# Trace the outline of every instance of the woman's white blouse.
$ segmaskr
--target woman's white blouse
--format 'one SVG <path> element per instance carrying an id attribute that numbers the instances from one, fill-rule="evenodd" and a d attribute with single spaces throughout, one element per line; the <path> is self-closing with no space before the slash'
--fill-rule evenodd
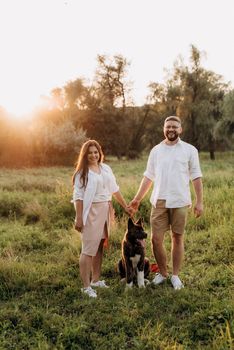
<path id="1" fill-rule="evenodd" d="M 95 175 L 97 182 L 97 186 L 95 194 L 93 200 L 93 202 L 97 203 L 98 202 L 103 202 L 108 201 L 112 198 L 111 197 L 108 187 L 106 185 L 106 184 L 108 180 L 106 177 L 107 177 L 105 173 L 106 173 L 101 167 L 100 169 L 100 173 L 95 173 Z"/>
<path id="2" fill-rule="evenodd" d="M 79 172 L 76 174 L 75 179 L 73 194 L 73 203 L 78 200 L 83 200 L 83 224 L 85 225 L 90 208 L 93 202 L 110 201 L 113 193 L 119 192 L 119 186 L 117 185 L 115 177 L 110 167 L 105 163 L 100 164 L 101 171 L 100 175 L 90 170 L 89 169 L 88 175 L 88 179 L 87 186 L 84 188 L 82 185 Z"/>

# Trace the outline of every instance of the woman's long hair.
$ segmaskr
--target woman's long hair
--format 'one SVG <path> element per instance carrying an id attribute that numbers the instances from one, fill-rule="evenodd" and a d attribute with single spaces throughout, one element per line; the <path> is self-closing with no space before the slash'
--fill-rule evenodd
<path id="1" fill-rule="evenodd" d="M 98 163 L 103 162 L 104 156 L 102 149 L 99 143 L 95 140 L 88 140 L 83 144 L 79 154 L 75 171 L 72 178 L 73 185 L 74 185 L 76 173 L 77 175 L 78 171 L 81 175 L 82 187 L 86 187 L 88 180 L 88 156 L 89 148 L 94 145 L 97 149 L 99 153 L 99 158 Z"/>

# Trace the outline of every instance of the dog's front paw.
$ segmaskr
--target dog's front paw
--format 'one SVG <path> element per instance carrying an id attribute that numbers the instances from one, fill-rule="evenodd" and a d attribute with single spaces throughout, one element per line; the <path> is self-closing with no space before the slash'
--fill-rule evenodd
<path id="1" fill-rule="evenodd" d="M 126 291 L 130 290 L 131 288 L 132 290 L 133 285 L 133 281 L 129 283 L 126 283 L 125 290 Z"/>
<path id="2" fill-rule="evenodd" d="M 142 271 L 137 271 L 137 283 L 139 288 L 145 288 L 144 276 L 144 272 Z"/>

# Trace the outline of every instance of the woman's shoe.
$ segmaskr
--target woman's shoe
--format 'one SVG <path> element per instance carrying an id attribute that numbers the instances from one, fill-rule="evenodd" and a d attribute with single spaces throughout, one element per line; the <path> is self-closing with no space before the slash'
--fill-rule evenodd
<path id="1" fill-rule="evenodd" d="M 81 288 L 81 292 L 88 295 L 89 297 L 96 298 L 97 296 L 97 294 L 95 290 L 90 286 L 89 287 L 83 288 Z"/>

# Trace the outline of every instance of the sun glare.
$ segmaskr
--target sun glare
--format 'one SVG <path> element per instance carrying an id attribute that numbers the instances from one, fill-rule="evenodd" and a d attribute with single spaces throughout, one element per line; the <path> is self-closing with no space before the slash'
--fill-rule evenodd
<path id="1" fill-rule="evenodd" d="M 0 101 L 0 105 L 6 110 L 9 115 L 10 118 L 13 119 L 21 120 L 29 118 L 33 111 L 39 104 L 40 103 L 39 99 L 33 98 L 29 96 L 26 98 L 23 96 L 17 95 L 19 96 L 10 96 L 10 97 Z"/>

